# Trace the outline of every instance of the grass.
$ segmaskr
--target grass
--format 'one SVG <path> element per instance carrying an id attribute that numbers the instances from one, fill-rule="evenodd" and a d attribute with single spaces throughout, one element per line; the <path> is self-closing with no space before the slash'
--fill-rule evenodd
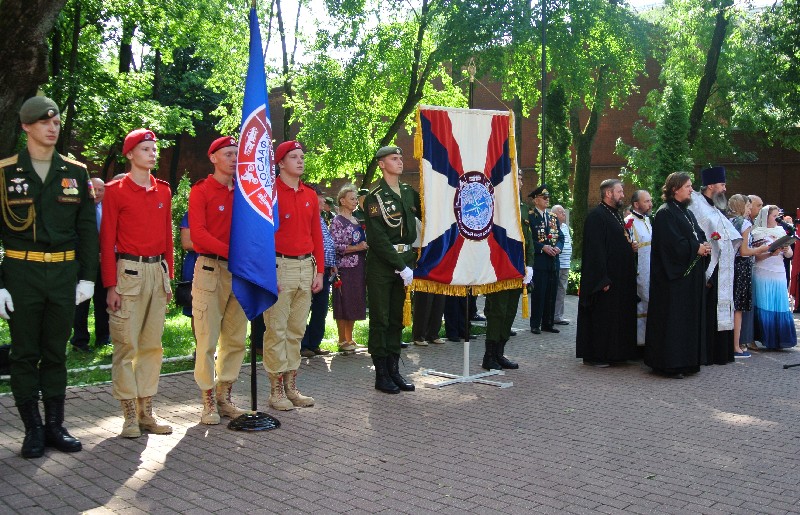
<path id="1" fill-rule="evenodd" d="M 94 349 L 92 353 L 84 353 L 73 351 L 71 345 L 67 344 L 68 385 L 75 386 L 111 382 L 111 369 L 81 370 L 86 368 L 111 364 L 113 347 L 109 345 L 99 349 Z M 191 355 L 194 350 L 195 344 L 191 329 L 190 319 L 183 315 L 180 308 L 170 304 L 166 319 L 163 338 L 164 358 L 176 358 Z M 334 352 L 338 350 L 338 335 L 335 321 L 330 310 L 326 319 L 326 327 L 322 343 L 320 347 Z M 193 370 L 194 362 L 190 359 L 162 363 L 162 374 Z M 353 339 L 365 346 L 368 340 L 368 320 L 355 322 Z M 0 342 L 11 342 L 7 324 L 3 322 L 0 326 Z M 11 392 L 8 379 L 0 381 L 0 393 Z M 404 342 L 411 342 L 411 327 L 404 327 L 402 337 Z M 471 335 L 485 334 L 485 326 L 472 326 Z M 90 312 L 90 330 L 93 324 L 93 312 Z M 92 340 L 89 344 L 94 344 L 94 333 L 91 331 Z M 249 352 L 245 357 L 245 362 L 249 362 Z M 444 336 L 444 328 L 441 329 L 440 336 Z"/>

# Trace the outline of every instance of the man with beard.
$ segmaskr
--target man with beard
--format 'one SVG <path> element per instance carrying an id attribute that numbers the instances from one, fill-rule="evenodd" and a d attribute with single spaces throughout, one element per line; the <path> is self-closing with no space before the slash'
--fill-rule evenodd
<path id="1" fill-rule="evenodd" d="M 705 345 L 701 346 L 700 363 L 705 365 L 718 364 L 726 364 L 734 361 L 733 346 L 733 322 L 734 316 L 733 293 L 733 280 L 734 260 L 737 248 L 741 243 L 741 236 L 725 215 L 727 208 L 725 167 L 718 166 L 701 170 L 701 193 L 692 192 L 689 208 L 712 246 L 711 260 L 707 265 L 705 273 L 706 286 L 705 335 Z"/>
<path id="2" fill-rule="evenodd" d="M 636 190 L 631 197 L 631 213 L 625 220 L 625 224 L 633 241 L 637 243 L 638 250 L 636 259 L 637 265 L 637 294 L 638 298 L 637 311 L 637 344 L 642 347 L 645 343 L 645 335 L 647 320 L 649 298 L 650 276 L 650 264 L 652 233 L 652 227 L 649 215 L 652 210 L 652 197 L 646 190 Z"/>
<path id="3" fill-rule="evenodd" d="M 606 179 L 600 185 L 601 204 L 588 213 L 585 221 L 582 257 L 582 266 L 576 340 L 576 357 L 583 358 L 584 364 L 599 367 L 608 367 L 610 363 L 619 362 L 637 358 L 638 354 L 636 343 L 636 266 L 635 261 L 636 243 L 631 241 L 619 211 L 624 197 L 623 185 L 616 179 Z"/>
<path id="4" fill-rule="evenodd" d="M 650 315 L 647 319 L 646 343 L 644 362 L 657 373 L 676 378 L 699 371 L 699 360 L 703 337 L 703 323 L 704 257 L 711 253 L 711 247 L 688 207 L 693 190 L 690 175 L 684 172 L 675 172 L 668 176 L 662 190 L 662 198 L 664 202 L 655 215 L 653 226 L 650 297 Z"/>

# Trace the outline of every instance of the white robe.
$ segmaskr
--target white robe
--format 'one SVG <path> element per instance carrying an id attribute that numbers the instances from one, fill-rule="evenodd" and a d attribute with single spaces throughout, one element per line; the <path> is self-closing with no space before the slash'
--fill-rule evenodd
<path id="1" fill-rule="evenodd" d="M 733 293 L 734 257 L 742 241 L 741 235 L 719 209 L 709 204 L 704 196 L 697 192 L 692 192 L 691 203 L 689 207 L 712 247 L 711 261 L 705 273 L 705 279 L 709 280 L 717 266 L 719 266 L 718 280 L 717 319 L 717 331 L 733 330 L 733 316 L 734 312 Z M 720 235 L 720 239 L 714 240 L 711 235 L 716 232 Z"/>
<path id="2" fill-rule="evenodd" d="M 637 343 L 640 347 L 645 345 L 645 336 L 649 299 L 650 275 L 650 264 L 652 233 L 652 226 L 649 217 L 640 218 L 632 214 L 625 219 L 627 225 L 629 219 L 633 220 L 632 230 L 633 234 L 633 239 L 638 243 L 637 262 L 637 294 L 640 300 L 637 305 Z"/>

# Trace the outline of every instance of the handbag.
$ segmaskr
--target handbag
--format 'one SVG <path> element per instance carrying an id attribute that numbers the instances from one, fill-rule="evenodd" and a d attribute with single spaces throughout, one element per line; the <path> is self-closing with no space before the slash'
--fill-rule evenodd
<path id="1" fill-rule="evenodd" d="M 181 281 L 177 282 L 175 290 L 175 298 L 174 300 L 176 305 L 187 308 L 191 308 L 192 304 L 192 281 Z"/>

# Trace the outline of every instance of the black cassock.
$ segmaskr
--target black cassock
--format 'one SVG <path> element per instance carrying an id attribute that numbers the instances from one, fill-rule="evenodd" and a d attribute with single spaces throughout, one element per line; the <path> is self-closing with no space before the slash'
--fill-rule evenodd
<path id="1" fill-rule="evenodd" d="M 653 234 L 651 256 L 650 299 L 646 332 L 645 363 L 657 371 L 667 373 L 692 373 L 699 370 L 704 323 L 704 298 L 706 258 L 699 258 L 689 273 L 686 273 L 697 256 L 698 250 L 705 237 L 692 212 L 672 200 L 660 206 L 653 221 Z"/>
<path id="2" fill-rule="evenodd" d="M 588 361 L 609 362 L 619 362 L 638 358 L 640 353 L 636 344 L 636 269 L 635 254 L 627 237 L 622 218 L 616 210 L 602 203 L 588 213 L 584 227 L 576 342 L 576 356 Z M 602 291 L 605 286 L 611 286 L 607 292 Z"/>

